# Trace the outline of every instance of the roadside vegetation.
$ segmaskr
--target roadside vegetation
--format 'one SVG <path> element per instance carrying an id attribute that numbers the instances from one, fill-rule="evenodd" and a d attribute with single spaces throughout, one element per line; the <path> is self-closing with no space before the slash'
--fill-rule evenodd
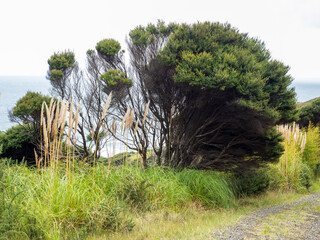
<path id="1" fill-rule="evenodd" d="M 129 47 L 134 75 L 129 77 L 120 44 L 116 40 L 106 39 L 98 42 L 95 50 L 87 50 L 88 66 L 85 72 L 80 71 L 73 53 L 68 51 L 53 54 L 48 61 L 49 66 L 48 77 L 52 85 L 53 98 L 30 92 L 19 101 L 11 112 L 11 119 L 20 124 L 0 134 L 0 236 L 5 239 L 142 239 L 202 237 L 223 224 L 235 222 L 245 213 L 258 207 L 294 200 L 312 191 L 318 191 L 320 136 L 318 122 L 310 122 L 304 129 L 293 121 L 299 119 L 294 90 L 288 87 L 293 79 L 287 74 L 288 67 L 272 59 L 262 42 L 248 37 L 227 24 L 200 23 L 192 25 L 165 24 L 159 21 L 157 25 L 140 26 L 130 32 Z M 120 142 L 126 151 L 117 155 L 102 157 L 102 150 L 111 144 Z M 191 44 L 184 44 L 183 38 Z"/>

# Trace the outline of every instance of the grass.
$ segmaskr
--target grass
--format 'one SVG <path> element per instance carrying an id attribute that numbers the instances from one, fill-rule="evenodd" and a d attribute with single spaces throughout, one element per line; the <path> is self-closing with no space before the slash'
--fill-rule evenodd
<path id="1" fill-rule="evenodd" d="M 22 221 L 38 230 L 44 239 L 62 239 L 67 236 L 71 236 L 75 239 L 80 239 L 94 233 L 103 233 L 108 235 L 112 232 L 129 232 L 142 220 L 139 216 L 147 216 L 154 213 L 167 212 L 170 219 L 173 213 L 177 214 L 176 222 L 181 211 L 187 213 L 190 206 L 200 209 L 228 208 L 234 204 L 234 197 L 223 177 L 214 172 L 199 173 L 206 181 L 196 180 L 191 184 L 197 172 L 196 170 L 185 170 L 180 172 L 170 169 L 155 167 L 144 170 L 138 167 L 132 166 L 109 168 L 101 164 L 97 164 L 93 167 L 85 164 L 75 164 L 71 176 L 65 164 L 57 165 L 54 172 L 49 168 L 31 169 L 22 165 L 8 164 L 3 160 L 0 167 L 1 171 L 1 193 L 3 197 L 3 204 L 16 206 L 20 209 L 12 220 L 17 226 L 14 231 L 25 234 L 30 238 L 34 236 L 25 231 L 18 223 Z M 8 221 L 3 214 L 0 218 L 5 222 Z M 9 233 L 3 232 L 4 237 L 9 237 Z M 23 215 L 30 217 L 24 219 Z"/>
<path id="2" fill-rule="evenodd" d="M 313 99 L 312 99 L 305 102 L 299 102 L 297 105 L 297 107 L 298 109 L 312 104 L 312 102 L 317 101 L 315 100 L 320 99 L 320 97 L 318 97 Z"/>
<path id="3" fill-rule="evenodd" d="M 283 184 L 283 186 L 286 190 L 297 189 L 300 187 L 300 178 L 303 152 L 306 144 L 306 133 L 300 130 L 297 124 L 293 123 L 292 125 L 281 125 L 277 126 L 278 131 L 282 133 L 284 137 L 284 143 L 283 141 L 284 150 L 284 154 L 280 157 L 279 164 L 277 164 L 278 169 L 279 169 Z"/>
<path id="4" fill-rule="evenodd" d="M 234 224 L 242 218 L 248 213 L 259 208 L 288 202 L 296 200 L 302 197 L 304 195 L 293 192 L 286 193 L 280 192 L 268 192 L 268 193 L 253 197 L 247 197 L 236 201 L 234 207 L 226 209 L 222 208 L 216 209 L 210 209 L 202 208 L 194 204 L 179 212 L 162 210 L 149 212 L 132 216 L 136 225 L 134 231 L 130 232 L 119 232 L 108 235 L 105 234 L 92 236 L 88 239 L 115 239 L 113 240 L 128 239 L 138 240 L 143 239 L 206 239 L 216 230 L 225 226 Z"/>
<path id="5" fill-rule="evenodd" d="M 145 170 L 134 166 L 111 168 L 97 163 L 95 167 L 84 164 L 75 164 L 71 177 L 67 176 L 66 166 L 60 164 L 54 176 L 50 168 L 36 169 L 31 169 L 22 165 L 10 164 L 3 160 L 0 165 L 2 204 L 8 206 L 5 214 L 3 210 L 0 216 L 1 227 L 12 226 L 1 232 L 3 238 L 26 239 L 31 238 L 54 239 L 63 239 L 69 237 L 76 239 L 168 239 L 203 238 L 216 229 L 226 225 L 234 223 L 240 219 L 247 213 L 258 208 L 295 200 L 304 195 L 293 192 L 269 192 L 253 197 L 235 198 L 223 175 L 211 171 L 204 172 L 196 170 L 184 170 L 179 172 L 175 170 L 157 167 L 149 168 Z M 315 184 L 314 188 L 319 189 L 319 185 Z"/>

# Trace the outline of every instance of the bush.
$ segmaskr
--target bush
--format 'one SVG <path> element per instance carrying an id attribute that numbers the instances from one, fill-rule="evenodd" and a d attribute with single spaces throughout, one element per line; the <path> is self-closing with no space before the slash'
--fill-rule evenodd
<path id="1" fill-rule="evenodd" d="M 16 160 L 22 161 L 24 159 L 31 164 L 35 163 L 34 154 L 34 149 L 37 148 L 32 139 L 30 135 L 32 134 L 26 125 L 18 125 L 12 127 L 6 131 L 0 133 L 0 144 L 1 148 L 0 157 L 6 158 L 10 158 Z"/>
<path id="2" fill-rule="evenodd" d="M 297 182 L 291 182 L 290 188 L 289 189 L 292 189 L 298 192 L 304 192 L 308 190 L 312 185 L 313 173 L 309 166 L 308 165 L 304 163 L 300 163 L 301 165 L 296 167 L 299 169 L 299 177 Z M 266 171 L 268 176 L 270 180 L 269 189 L 274 190 L 288 190 L 288 183 L 287 180 L 284 175 L 281 174 L 280 164 L 270 164 L 267 169 Z"/>
<path id="3" fill-rule="evenodd" d="M 281 172 L 280 169 L 279 164 L 269 164 L 266 170 L 267 175 L 268 175 L 270 180 L 269 181 L 269 188 L 270 190 L 274 190 L 283 189 L 284 187 L 284 178 L 282 174 L 281 176 Z"/>
<path id="4" fill-rule="evenodd" d="M 124 201 L 128 203 L 131 207 L 140 209 L 141 210 L 146 210 L 150 209 L 151 205 L 150 204 L 150 192 L 149 188 L 153 186 L 152 184 L 148 183 L 148 180 L 142 180 L 136 179 L 131 176 L 126 176 L 128 177 L 122 178 L 121 190 L 119 194 Z"/>
<path id="5" fill-rule="evenodd" d="M 264 168 L 255 169 L 248 173 L 240 174 L 236 174 L 231 177 L 231 181 L 235 194 L 239 197 L 244 196 L 242 195 L 248 196 L 261 193 L 266 191 L 268 188 L 270 184 L 270 178 L 266 170 L 268 168 L 262 167 Z"/>
<path id="6" fill-rule="evenodd" d="M 307 164 L 316 175 L 318 175 L 320 159 L 320 134 L 319 127 L 316 127 L 311 124 L 309 124 L 309 125 L 306 132 L 307 140 L 306 138 L 306 143 L 302 158 L 303 162 Z"/>
<path id="7" fill-rule="evenodd" d="M 307 164 L 302 163 L 300 171 L 300 176 L 299 187 L 297 187 L 297 190 L 301 192 L 308 190 L 312 185 L 313 174 L 311 169 L 310 168 Z"/>

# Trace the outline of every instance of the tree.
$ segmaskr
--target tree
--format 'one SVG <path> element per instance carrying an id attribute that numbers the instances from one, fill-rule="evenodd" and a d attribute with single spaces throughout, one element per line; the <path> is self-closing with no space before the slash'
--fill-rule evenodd
<path id="1" fill-rule="evenodd" d="M 43 102 L 46 102 L 49 106 L 51 99 L 51 97 L 45 96 L 40 93 L 39 93 L 28 91 L 25 96 L 24 96 L 18 100 L 15 106 L 10 113 L 10 119 L 15 122 L 19 123 L 30 124 L 34 126 L 39 125 L 40 125 L 41 115 L 41 110 Z"/>
<path id="2" fill-rule="evenodd" d="M 303 107 L 299 110 L 299 125 L 303 127 L 308 127 L 309 123 L 310 122 L 315 125 L 319 124 L 320 122 L 320 99 L 318 99 L 314 101 L 309 105 L 307 105 Z"/>
<path id="3" fill-rule="evenodd" d="M 47 79 L 49 79 L 51 83 L 52 87 L 51 91 L 53 95 L 56 95 L 61 96 L 62 99 L 67 98 L 68 98 L 68 94 L 70 94 L 71 89 L 70 78 L 69 78 L 77 64 L 75 60 L 75 56 L 73 52 L 69 51 L 64 51 L 66 52 L 59 52 L 55 53 L 48 59 L 49 69 L 47 75 Z"/>
<path id="4" fill-rule="evenodd" d="M 6 157 L 11 157 L 15 159 L 20 159 L 20 160 L 24 157 L 29 162 L 34 162 L 34 151 L 37 151 L 40 156 L 40 148 L 41 142 L 40 131 L 41 111 L 43 102 L 45 102 L 49 105 L 51 98 L 40 93 L 28 91 L 23 97 L 19 99 L 13 109 L 9 113 L 9 117 L 11 121 L 20 124 L 18 126 L 11 128 L 4 133 L 2 137 L 2 140 L 4 144 Z"/>
<path id="5" fill-rule="evenodd" d="M 160 125 L 166 126 L 167 132 L 165 138 L 166 148 L 170 150 L 169 165 L 178 167 L 209 168 L 225 170 L 242 170 L 260 163 L 277 160 L 281 153 L 280 136 L 273 128 L 275 124 L 290 121 L 296 117 L 294 89 L 287 88 L 293 79 L 287 74 L 289 68 L 280 62 L 271 59 L 270 54 L 261 41 L 249 37 L 227 24 L 205 22 L 191 25 L 183 24 L 178 26 L 174 25 L 161 33 L 161 27 L 151 25 L 144 27 L 140 26 L 130 32 L 130 38 L 129 47 L 133 64 L 138 77 L 141 82 L 142 90 L 154 105 L 155 109 L 151 110 Z M 170 117 L 173 113 L 171 125 Z M 161 111 L 159 115 L 157 109 Z"/>
<path id="6" fill-rule="evenodd" d="M 106 121 L 106 116 L 103 116 L 104 109 L 107 103 L 108 94 L 102 90 L 105 88 L 100 78 L 101 74 L 105 72 L 106 68 L 103 64 L 102 59 L 95 54 L 93 50 L 87 50 L 87 60 L 86 69 L 80 70 L 77 62 L 76 62 L 74 52 L 68 51 L 55 53 L 48 59 L 49 68 L 47 78 L 50 80 L 52 88 L 52 93 L 61 100 L 65 99 L 74 105 L 73 112 L 74 115 L 78 106 L 79 108 L 78 112 L 79 116 L 77 123 L 77 133 L 75 142 L 71 142 L 75 148 L 78 158 L 83 160 L 85 159 L 89 161 L 99 158 L 103 147 L 104 147 L 108 138 L 108 134 L 105 134 L 102 128 L 103 123 Z M 56 70 L 58 74 L 54 74 Z M 70 109 L 68 109 L 70 114 Z"/>
<path id="7" fill-rule="evenodd" d="M 113 111 L 113 120 L 112 124 L 107 122 L 107 128 L 113 137 L 125 145 L 132 150 L 136 151 L 141 155 L 143 166 L 147 168 L 147 151 L 151 144 L 155 145 L 156 129 L 153 125 L 153 120 L 149 117 L 148 112 L 149 104 L 142 94 L 140 90 L 139 82 L 130 80 L 135 78 L 132 74 L 129 78 L 123 55 L 125 51 L 120 51 L 121 47 L 119 43 L 112 39 L 105 39 L 97 43 L 96 47 L 97 53 L 92 52 L 92 54 L 102 59 L 105 72 L 99 75 L 104 87 L 104 92 L 108 94 L 113 93 L 112 109 Z M 117 123 L 125 127 L 118 132 L 116 127 Z M 127 134 L 124 133 L 127 129 Z"/>

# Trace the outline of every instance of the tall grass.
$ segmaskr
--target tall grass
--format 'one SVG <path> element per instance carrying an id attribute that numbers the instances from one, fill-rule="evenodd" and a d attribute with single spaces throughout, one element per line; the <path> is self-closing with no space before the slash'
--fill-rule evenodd
<path id="1" fill-rule="evenodd" d="M 188 206 L 196 204 L 207 208 L 228 207 L 234 203 L 234 197 L 223 177 L 213 172 L 202 172 L 195 170 L 184 170 L 180 172 L 160 167 L 152 167 L 145 169 L 133 166 L 119 167 L 108 167 L 99 163 L 92 167 L 88 164 L 75 163 L 72 172 L 72 182 L 68 178 L 66 164 L 59 165 L 53 175 L 50 167 L 39 169 L 31 169 L 21 165 L 9 165 L 2 162 L 0 166 L 1 172 L 1 184 L 7 188 L 0 188 L 4 197 L 6 206 L 12 205 L 19 210 L 15 214 L 12 209 L 7 210 L 15 218 L 10 220 L 0 215 L 0 221 L 16 226 L 11 231 L 21 232 L 21 239 L 31 238 L 36 233 L 44 239 L 60 239 L 68 237 L 75 239 L 80 239 L 95 232 L 114 231 L 131 231 L 136 223 L 128 217 L 135 213 L 139 215 L 149 211 L 164 209 L 171 211 L 176 211 L 189 208 Z M 10 237 L 8 231 L 5 236 Z"/>
<path id="2" fill-rule="evenodd" d="M 282 180 L 283 188 L 287 190 L 296 189 L 300 186 L 300 177 L 302 162 L 302 155 L 305 147 L 306 141 L 306 133 L 305 133 L 299 129 L 299 125 L 294 123 L 291 125 L 281 125 L 277 126 L 277 130 L 283 134 L 284 138 L 283 144 L 284 148 L 284 152 L 280 159 L 279 163 L 277 166 L 281 175 Z"/>

